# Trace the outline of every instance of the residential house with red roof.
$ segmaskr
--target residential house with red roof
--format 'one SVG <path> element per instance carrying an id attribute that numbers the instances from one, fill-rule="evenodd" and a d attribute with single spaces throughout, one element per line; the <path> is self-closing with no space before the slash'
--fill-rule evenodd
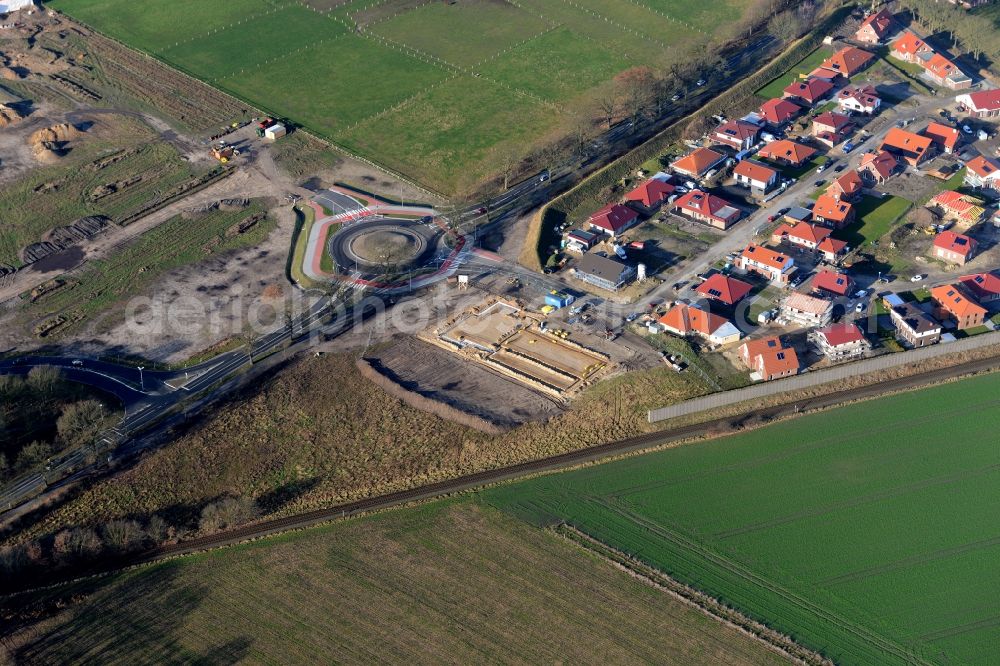
<path id="1" fill-rule="evenodd" d="M 933 245 L 933 256 L 950 264 L 964 265 L 975 255 L 978 245 L 976 240 L 966 235 L 946 230 L 936 235 Z"/>
<path id="2" fill-rule="evenodd" d="M 768 381 L 797 374 L 800 365 L 794 349 L 785 346 L 777 336 L 769 337 L 746 341 L 739 349 L 739 355 L 744 364 L 751 370 L 751 378 L 755 381 Z"/>
<path id="3" fill-rule="evenodd" d="M 937 286 L 931 289 L 931 296 L 936 306 L 935 315 L 940 319 L 949 319 L 954 322 L 957 328 L 961 330 L 983 325 L 985 319 L 988 314 L 987 310 L 974 301 L 958 284 Z"/>
<path id="4" fill-rule="evenodd" d="M 844 173 L 833 181 L 827 189 L 825 193 L 841 201 L 855 202 L 860 198 L 863 192 L 864 184 L 860 176 L 857 171 L 851 170 Z"/>
<path id="5" fill-rule="evenodd" d="M 674 210 L 693 219 L 704 222 L 716 228 L 725 230 L 737 222 L 743 214 L 741 210 L 722 198 L 700 190 L 695 189 L 683 195 L 674 202 Z"/>
<path id="6" fill-rule="evenodd" d="M 932 147 L 933 143 L 932 139 L 897 127 L 892 127 L 886 135 L 879 149 L 890 152 L 913 166 L 917 166 L 933 155 Z"/>
<path id="7" fill-rule="evenodd" d="M 783 223 L 772 232 L 771 241 L 776 244 L 786 242 L 807 249 L 816 249 L 820 243 L 832 233 L 829 228 L 811 224 L 806 222 L 798 222 L 793 224 Z"/>
<path id="8" fill-rule="evenodd" d="M 868 84 L 853 86 L 846 86 L 837 93 L 837 102 L 841 110 L 866 115 L 873 115 L 878 111 L 881 105 L 881 100 L 874 87 Z"/>
<path id="9" fill-rule="evenodd" d="M 871 350 L 872 346 L 858 326 L 852 322 L 843 322 L 829 325 L 813 332 L 809 337 L 818 350 L 828 359 L 832 361 L 841 361 L 862 356 Z"/>
<path id="10" fill-rule="evenodd" d="M 833 303 L 825 299 L 798 292 L 792 292 L 782 302 L 780 308 L 781 316 L 790 321 L 805 326 L 813 327 L 818 326 L 825 326 L 831 322 L 833 314 Z"/>
<path id="11" fill-rule="evenodd" d="M 796 269 L 793 259 L 782 253 L 760 245 L 749 244 L 737 258 L 735 264 L 736 268 L 746 273 L 757 273 L 776 285 L 784 285 L 788 283 Z"/>
<path id="12" fill-rule="evenodd" d="M 850 117 L 836 112 L 827 111 L 814 117 L 812 122 L 811 133 L 817 140 L 831 148 L 840 143 L 850 135 L 854 128 L 854 124 Z"/>
<path id="13" fill-rule="evenodd" d="M 931 139 L 933 145 L 940 151 L 946 154 L 953 153 L 958 144 L 961 137 L 959 129 L 935 122 L 931 122 L 925 129 L 922 134 Z"/>
<path id="14" fill-rule="evenodd" d="M 985 272 L 973 274 L 963 276 L 959 278 L 959 283 L 981 304 L 991 304 L 1000 302 L 1000 276 L 992 272 Z"/>
<path id="15" fill-rule="evenodd" d="M 659 208 L 670 196 L 676 188 L 664 179 L 653 177 L 645 181 L 624 196 L 626 204 L 639 209 L 646 214 L 650 214 Z"/>
<path id="16" fill-rule="evenodd" d="M 984 189 L 991 196 L 1000 195 L 1000 161 L 980 155 L 966 163 L 966 171 L 963 181 L 967 186 Z"/>
<path id="17" fill-rule="evenodd" d="M 839 50 L 822 63 L 822 67 L 833 70 L 845 77 L 850 77 L 866 68 L 875 58 L 874 54 L 859 48 L 851 46 L 847 46 Z"/>
<path id="18" fill-rule="evenodd" d="M 767 101 L 762 104 L 759 110 L 760 115 L 768 124 L 779 128 L 791 122 L 803 112 L 803 108 L 789 100 L 784 98 L 775 98 Z"/>
<path id="19" fill-rule="evenodd" d="M 832 294 L 838 296 L 847 296 L 852 292 L 854 284 L 850 277 L 845 274 L 827 270 L 821 270 L 815 275 L 810 284 L 811 289 L 816 292 Z"/>
<path id="20" fill-rule="evenodd" d="M 706 173 L 722 164 L 727 158 L 725 154 L 719 152 L 708 148 L 700 147 L 680 158 L 671 164 L 671 168 L 677 172 L 696 179 L 700 178 Z"/>
<path id="21" fill-rule="evenodd" d="M 795 167 L 800 167 L 813 156 L 817 153 L 817 149 L 786 139 L 781 139 L 765 145 L 758 153 L 759 157 L 784 165 Z"/>
<path id="22" fill-rule="evenodd" d="M 754 160 L 741 160 L 733 170 L 733 175 L 737 183 L 759 194 L 763 194 L 771 190 L 778 183 L 779 171 Z"/>
<path id="23" fill-rule="evenodd" d="M 910 31 L 905 31 L 902 36 L 893 43 L 890 51 L 890 55 L 905 62 L 912 63 L 918 63 L 922 56 L 928 57 L 935 52 L 932 48 Z"/>
<path id="24" fill-rule="evenodd" d="M 747 296 L 752 290 L 753 286 L 746 282 L 728 276 L 721 273 L 715 273 L 710 276 L 694 290 L 705 298 L 716 300 L 727 305 L 733 305 Z"/>
<path id="25" fill-rule="evenodd" d="M 855 39 L 860 42 L 873 45 L 879 45 L 890 35 L 895 28 L 895 24 L 893 19 L 893 15 L 887 8 L 883 8 L 876 12 L 868 15 L 862 22 L 855 34 Z"/>
<path id="26" fill-rule="evenodd" d="M 986 212 L 983 201 L 971 196 L 956 191 L 944 190 L 933 197 L 927 202 L 927 207 L 938 212 L 943 218 L 953 221 L 962 228 L 969 228 L 979 223 L 983 218 Z"/>
<path id="27" fill-rule="evenodd" d="M 795 81 L 783 90 L 783 97 L 790 99 L 794 102 L 803 104 L 807 106 L 812 106 L 827 97 L 834 87 L 833 83 L 827 80 L 813 77 L 802 81 Z"/>
<path id="28" fill-rule="evenodd" d="M 728 146 L 737 151 L 743 151 L 748 149 L 757 142 L 761 129 L 756 125 L 740 120 L 730 120 L 717 127 L 710 135 L 711 140 Z"/>
<path id="29" fill-rule="evenodd" d="M 676 302 L 658 321 L 661 327 L 667 331 L 682 337 L 694 336 L 702 338 L 715 345 L 723 345 L 737 342 L 741 336 L 739 329 L 726 318 L 702 309 L 694 305 L 681 302 Z"/>
<path id="30" fill-rule="evenodd" d="M 955 97 L 956 101 L 967 109 L 969 114 L 978 118 L 984 118 L 1000 116 L 1000 89 L 991 89 L 962 94 Z"/>
<path id="31" fill-rule="evenodd" d="M 612 203 L 603 207 L 591 215 L 588 221 L 589 227 L 606 233 L 613 237 L 617 236 L 636 225 L 639 221 L 639 216 L 636 211 L 622 204 Z"/>
<path id="32" fill-rule="evenodd" d="M 859 164 L 857 171 L 864 181 L 871 183 L 876 184 L 883 184 L 893 175 L 899 170 L 900 166 L 899 162 L 893 154 L 887 151 L 879 151 L 877 152 L 870 152 L 863 155 Z"/>
<path id="33" fill-rule="evenodd" d="M 855 212 L 851 203 L 847 201 L 841 200 L 829 194 L 823 194 L 817 199 L 813 208 L 813 212 L 814 218 L 831 226 L 837 229 L 841 229 L 847 226 L 853 222 L 855 217 Z"/>

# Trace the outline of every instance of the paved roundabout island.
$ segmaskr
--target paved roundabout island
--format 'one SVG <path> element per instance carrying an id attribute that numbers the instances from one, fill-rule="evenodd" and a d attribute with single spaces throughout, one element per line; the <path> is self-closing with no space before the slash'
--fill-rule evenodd
<path id="1" fill-rule="evenodd" d="M 315 212 L 316 220 L 308 230 L 309 235 L 302 267 L 305 274 L 313 280 L 331 282 L 348 282 L 360 287 L 372 287 L 393 291 L 425 286 L 455 272 L 460 257 L 465 250 L 465 238 L 449 228 L 434 209 L 429 207 L 392 205 L 373 198 L 366 198 L 345 188 L 335 187 L 317 194 L 307 203 Z"/>

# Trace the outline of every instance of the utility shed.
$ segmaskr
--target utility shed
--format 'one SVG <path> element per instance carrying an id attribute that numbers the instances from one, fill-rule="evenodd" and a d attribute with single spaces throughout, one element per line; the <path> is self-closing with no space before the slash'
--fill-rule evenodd
<path id="1" fill-rule="evenodd" d="M 271 140 L 275 140 L 284 136 L 287 134 L 287 128 L 282 124 L 276 123 L 269 126 L 264 129 L 264 138 Z"/>

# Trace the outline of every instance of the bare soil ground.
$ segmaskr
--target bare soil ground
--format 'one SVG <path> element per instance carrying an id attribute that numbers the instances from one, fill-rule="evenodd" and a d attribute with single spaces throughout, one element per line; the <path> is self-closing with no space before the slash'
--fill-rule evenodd
<path id="1" fill-rule="evenodd" d="M 469 362 L 435 346 L 412 337 L 405 337 L 371 355 L 379 363 L 381 371 L 403 386 L 420 394 L 446 403 L 463 411 L 483 418 L 502 426 L 509 426 L 535 420 L 544 420 L 562 411 L 561 407 L 553 400 L 524 386 L 494 373 L 481 365 Z"/>

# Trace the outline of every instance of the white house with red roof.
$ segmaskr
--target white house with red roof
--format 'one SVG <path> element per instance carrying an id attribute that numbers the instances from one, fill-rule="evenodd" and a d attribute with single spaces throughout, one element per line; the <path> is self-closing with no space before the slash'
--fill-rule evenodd
<path id="1" fill-rule="evenodd" d="M 879 45 L 890 35 L 895 28 L 892 12 L 884 7 L 877 12 L 868 15 L 862 22 L 855 34 L 855 39 L 860 42 L 873 45 Z"/>
<path id="2" fill-rule="evenodd" d="M 931 139 L 934 146 L 940 151 L 946 154 L 953 153 L 959 142 L 961 135 L 957 128 L 935 122 L 930 122 L 923 132 L 923 135 Z"/>
<path id="3" fill-rule="evenodd" d="M 722 198 L 697 189 L 683 195 L 674 202 L 674 209 L 679 212 L 693 219 L 704 222 L 716 228 L 725 230 L 737 222 L 743 214 L 741 210 Z"/>
<path id="4" fill-rule="evenodd" d="M 864 184 L 860 175 L 854 170 L 846 172 L 834 180 L 826 190 L 826 194 L 840 200 L 853 202 L 860 198 L 863 192 Z"/>
<path id="5" fill-rule="evenodd" d="M 779 172 L 775 169 L 753 160 L 741 160 L 733 170 L 733 175 L 737 183 L 754 191 L 761 194 L 768 192 L 778 183 Z"/>
<path id="6" fill-rule="evenodd" d="M 654 177 L 648 179 L 625 195 L 625 203 L 631 206 L 639 208 L 642 212 L 649 214 L 658 209 L 671 195 L 676 188 L 666 180 L 663 176 L 659 177 Z"/>
<path id="7" fill-rule="evenodd" d="M 929 57 L 934 53 L 933 49 L 913 33 L 909 31 L 905 31 L 900 38 L 893 43 L 890 51 L 890 55 L 895 58 L 910 63 L 917 63 L 924 57 Z"/>
<path id="8" fill-rule="evenodd" d="M 750 244 L 740 253 L 735 262 L 736 268 L 745 273 L 757 273 L 776 285 L 784 285 L 788 283 L 796 269 L 794 261 L 791 257 L 782 253 L 760 245 Z"/>
<path id="9" fill-rule="evenodd" d="M 757 142 L 761 129 L 756 125 L 740 120 L 730 120 L 717 127 L 710 135 L 711 140 L 728 146 L 738 151 L 743 151 L 748 149 Z"/>
<path id="10" fill-rule="evenodd" d="M 949 230 L 936 235 L 933 246 L 933 257 L 952 264 L 963 265 L 972 259 L 976 252 L 978 245 L 976 240 L 966 235 L 957 233 Z"/>
<path id="11" fill-rule="evenodd" d="M 604 232 L 613 237 L 618 236 L 638 223 L 640 217 L 636 211 L 622 204 L 613 203 L 605 206 L 590 216 L 588 223 L 590 228 Z"/>
<path id="12" fill-rule="evenodd" d="M 658 321 L 659 325 L 667 331 L 683 337 L 692 336 L 701 337 L 716 345 L 722 345 L 737 342 L 741 336 L 739 329 L 726 318 L 702 309 L 695 305 L 677 301 Z"/>
<path id="13" fill-rule="evenodd" d="M 969 186 L 986 190 L 988 195 L 1000 195 L 1000 161 L 980 155 L 966 163 L 966 172 L 964 178 L 964 183 Z"/>
<path id="14" fill-rule="evenodd" d="M 779 128 L 791 122 L 802 113 L 804 109 L 790 100 L 783 98 L 773 98 L 763 103 L 759 110 L 760 116 L 771 126 Z"/>
<path id="15" fill-rule="evenodd" d="M 817 251 L 821 253 L 825 261 L 835 265 L 840 263 L 844 258 L 849 250 L 848 245 L 845 241 L 831 237 L 827 237 L 821 241 L 817 247 Z"/>
<path id="16" fill-rule="evenodd" d="M 776 243 L 786 242 L 807 249 L 816 249 L 825 238 L 829 237 L 832 232 L 829 228 L 804 222 L 799 222 L 793 224 L 783 223 L 772 232 L 771 242 Z"/>
<path id="17" fill-rule="evenodd" d="M 967 93 L 956 96 L 956 101 L 967 109 L 969 114 L 979 118 L 995 117 L 1000 116 L 1000 89 L 993 89 Z"/>
<path id="18" fill-rule="evenodd" d="M 837 102 L 841 110 L 867 115 L 873 115 L 878 111 L 881 105 L 881 100 L 874 86 L 867 84 L 846 86 L 837 93 Z"/>
<path id="19" fill-rule="evenodd" d="M 824 356 L 833 361 L 840 361 L 862 356 L 871 350 L 871 345 L 859 327 L 852 322 L 839 322 L 811 332 L 810 339 Z"/>

